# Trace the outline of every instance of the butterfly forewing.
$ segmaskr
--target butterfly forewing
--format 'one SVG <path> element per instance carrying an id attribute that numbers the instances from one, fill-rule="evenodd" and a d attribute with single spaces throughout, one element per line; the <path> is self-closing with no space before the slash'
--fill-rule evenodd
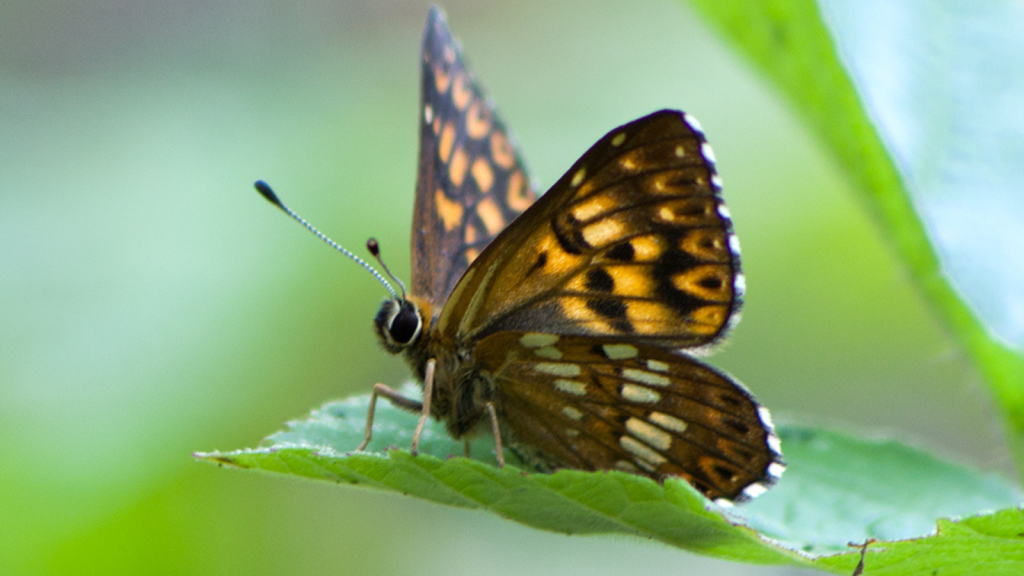
<path id="1" fill-rule="evenodd" d="M 430 12 L 423 40 L 420 158 L 412 241 L 413 269 L 413 294 L 428 299 L 438 310 L 470 264 L 501 230 L 534 202 L 535 197 L 511 137 L 480 87 L 466 69 L 458 46 L 447 27 L 442 13 L 435 8 Z"/>
<path id="2" fill-rule="evenodd" d="M 723 336 L 740 306 L 743 288 L 738 251 L 727 210 L 721 200 L 713 159 L 702 133 L 684 113 L 664 110 L 617 128 L 600 140 L 526 213 L 499 235 L 468 271 L 443 312 L 439 328 L 477 338 L 504 330 L 526 330 L 596 336 L 613 335 L 664 347 L 695 347 L 709 344 Z"/>
<path id="3" fill-rule="evenodd" d="M 476 361 L 493 375 L 496 400 L 516 449 L 526 460 L 553 468 L 569 467 L 593 470 L 616 469 L 647 475 L 657 479 L 667 475 L 682 476 L 711 499 L 741 500 L 775 481 L 782 469 L 775 436 L 766 412 L 735 380 L 691 358 L 653 347 L 609 339 L 504 331 L 485 339 L 476 349 Z"/>

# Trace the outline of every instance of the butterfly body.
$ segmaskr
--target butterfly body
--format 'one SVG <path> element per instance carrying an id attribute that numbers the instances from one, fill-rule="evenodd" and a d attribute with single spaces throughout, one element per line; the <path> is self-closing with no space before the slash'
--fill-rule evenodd
<path id="1" fill-rule="evenodd" d="M 663 110 L 616 128 L 599 140 L 538 200 L 533 193 L 511 136 L 465 67 L 441 13 L 432 8 L 424 35 L 419 172 L 412 238 L 413 274 L 411 295 L 385 300 L 374 322 L 384 349 L 403 356 L 424 388 L 424 404 L 402 398 L 382 384 L 374 389 L 399 405 L 443 421 L 453 438 L 470 438 L 490 422 L 492 432 L 527 463 L 544 472 L 566 467 L 589 470 L 618 469 L 659 479 L 681 476 L 710 498 L 733 502 L 757 495 L 778 478 L 784 467 L 769 415 L 737 381 L 693 358 L 719 342 L 737 321 L 745 285 L 730 217 L 721 196 L 713 155 L 696 120 L 679 111 Z"/>

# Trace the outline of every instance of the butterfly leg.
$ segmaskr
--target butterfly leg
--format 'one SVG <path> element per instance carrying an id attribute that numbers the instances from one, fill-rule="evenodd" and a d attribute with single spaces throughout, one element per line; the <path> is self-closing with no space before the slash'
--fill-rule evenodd
<path id="1" fill-rule="evenodd" d="M 398 392 L 383 384 L 379 383 L 374 385 L 369 404 L 364 441 L 357 447 L 356 451 L 363 451 L 370 441 L 372 437 L 372 426 L 374 419 L 375 407 L 378 396 L 386 398 L 395 406 L 401 409 L 413 412 L 418 412 L 423 410 L 424 406 L 418 401 L 406 398 Z"/>
<path id="2" fill-rule="evenodd" d="M 503 468 L 505 464 L 501 436 L 496 411 L 492 402 L 487 402 L 486 408 L 490 416 L 495 445 L 496 455 L 499 467 Z"/>
<path id="3" fill-rule="evenodd" d="M 427 361 L 425 368 L 423 400 L 420 418 L 414 433 L 410 452 L 413 456 L 417 455 L 420 437 L 426 421 L 430 413 L 433 383 L 436 364 L 436 360 L 432 358 Z"/>

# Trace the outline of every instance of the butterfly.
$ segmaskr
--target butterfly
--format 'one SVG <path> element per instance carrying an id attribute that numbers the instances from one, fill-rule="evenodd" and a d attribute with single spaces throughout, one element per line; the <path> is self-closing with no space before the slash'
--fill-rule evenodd
<path id="1" fill-rule="evenodd" d="M 373 389 L 362 450 L 369 443 L 377 397 L 421 415 L 411 446 L 414 454 L 427 416 L 443 421 L 451 437 L 466 440 L 490 429 L 501 465 L 504 444 L 534 469 L 620 470 L 654 478 L 681 477 L 710 499 L 726 504 L 758 496 L 777 480 L 785 468 L 769 414 L 738 381 L 694 358 L 724 337 L 738 320 L 745 284 L 730 216 L 722 198 L 714 157 L 699 124 L 688 114 L 664 109 L 614 129 L 598 141 L 539 200 L 534 193 L 512 137 L 466 67 L 441 10 L 431 8 L 423 37 L 419 164 L 412 236 L 412 288 L 384 301 L 373 323 L 384 350 L 404 357 L 425 390 L 422 403 L 379 383 Z"/>

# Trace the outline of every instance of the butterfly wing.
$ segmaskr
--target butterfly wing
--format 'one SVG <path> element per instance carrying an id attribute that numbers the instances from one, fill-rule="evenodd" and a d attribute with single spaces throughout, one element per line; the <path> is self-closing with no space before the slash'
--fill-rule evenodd
<path id="1" fill-rule="evenodd" d="M 429 14 L 423 40 L 420 156 L 412 241 L 413 268 L 412 275 L 413 293 L 430 301 L 438 311 L 469 265 L 501 230 L 534 202 L 535 195 L 530 186 L 519 155 L 506 128 L 463 63 L 460 51 L 447 26 L 442 12 L 434 6 Z"/>
<path id="2" fill-rule="evenodd" d="M 697 123 L 682 112 L 663 110 L 615 129 L 596 143 L 538 202 L 500 234 L 471 266 L 443 309 L 435 329 L 459 339 L 474 341 L 505 330 L 534 331 L 564 335 L 611 336 L 662 347 L 693 348 L 708 345 L 720 338 L 737 319 L 744 288 L 737 242 L 723 201 L 711 151 Z"/>
<path id="3" fill-rule="evenodd" d="M 613 339 L 504 331 L 484 339 L 476 348 L 477 363 L 492 374 L 496 406 L 514 441 L 513 448 L 529 462 L 589 470 L 618 469 L 659 479 L 667 475 L 682 476 L 709 498 L 739 501 L 760 494 L 780 476 L 784 467 L 769 415 L 737 381 L 691 358 L 655 347 L 625 343 Z"/>

